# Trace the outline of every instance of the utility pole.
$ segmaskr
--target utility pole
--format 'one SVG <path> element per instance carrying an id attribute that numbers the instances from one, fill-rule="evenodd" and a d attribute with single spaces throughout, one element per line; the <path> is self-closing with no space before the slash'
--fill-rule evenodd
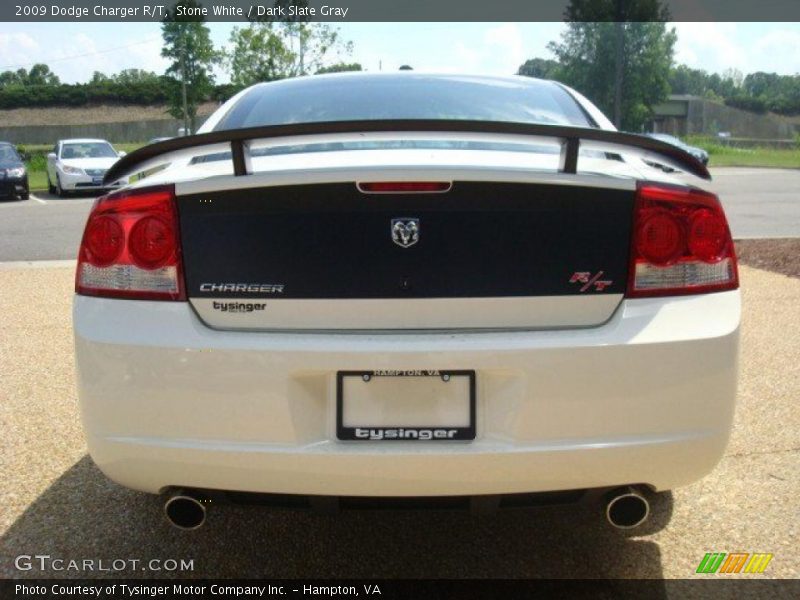
<path id="1" fill-rule="evenodd" d="M 622 92 L 623 80 L 624 42 L 624 27 L 622 9 L 622 0 L 616 0 L 615 37 L 615 74 L 614 97 L 614 123 L 617 128 L 621 128 L 622 120 Z"/>
<path id="2" fill-rule="evenodd" d="M 300 71 L 300 76 L 305 75 L 305 66 L 304 62 L 305 50 L 305 33 L 304 29 L 305 25 L 303 24 L 298 28 L 299 40 L 299 49 Z"/>
<path id="3" fill-rule="evenodd" d="M 186 68 L 185 59 L 187 38 L 184 30 L 181 58 L 181 68 L 182 90 L 183 117 L 184 127 L 184 135 L 190 135 L 188 120 L 188 104 L 187 99 L 186 76 Z"/>

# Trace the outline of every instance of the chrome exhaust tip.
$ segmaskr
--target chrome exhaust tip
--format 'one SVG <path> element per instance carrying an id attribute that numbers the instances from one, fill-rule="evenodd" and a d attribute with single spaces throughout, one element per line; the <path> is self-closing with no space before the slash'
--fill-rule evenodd
<path id="1" fill-rule="evenodd" d="M 648 501 L 641 493 L 629 487 L 613 491 L 608 497 L 605 512 L 607 521 L 616 528 L 621 529 L 632 529 L 644 523 L 648 518 L 650 514 L 650 506 Z"/>
<path id="2" fill-rule="evenodd" d="M 168 520 L 174 527 L 184 530 L 194 530 L 199 528 L 206 522 L 206 509 L 204 505 L 200 500 L 185 493 L 176 493 L 167 500 L 164 506 L 165 514 Z"/>

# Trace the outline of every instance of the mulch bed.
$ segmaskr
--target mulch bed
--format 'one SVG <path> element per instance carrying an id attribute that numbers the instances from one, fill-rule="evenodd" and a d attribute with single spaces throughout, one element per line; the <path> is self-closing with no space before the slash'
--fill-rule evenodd
<path id="1" fill-rule="evenodd" d="M 800 278 L 800 238 L 789 238 L 785 239 L 765 239 L 739 240 L 734 242 L 739 263 L 753 267 L 783 274 L 791 277 Z"/>

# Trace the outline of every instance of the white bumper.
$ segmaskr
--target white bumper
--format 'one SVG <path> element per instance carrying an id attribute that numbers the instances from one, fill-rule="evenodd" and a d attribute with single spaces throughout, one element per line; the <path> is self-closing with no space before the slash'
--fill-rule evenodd
<path id="1" fill-rule="evenodd" d="M 60 171 L 58 175 L 62 189 L 70 191 L 114 189 L 129 184 L 129 178 L 123 178 L 107 186 L 97 182 L 98 178 L 85 174 L 71 174 Z"/>
<path id="2" fill-rule="evenodd" d="M 731 428 L 736 394 L 740 296 L 738 290 L 702 296 L 624 301 L 609 322 L 597 328 L 554 331 L 402 334 L 304 334 L 215 331 L 202 324 L 188 304 L 75 297 L 74 318 L 80 404 L 90 452 L 97 465 L 112 479 L 134 489 L 157 493 L 170 486 L 261 492 L 358 496 L 474 495 L 577 489 L 639 483 L 661 490 L 690 483 L 710 472 L 723 454 Z M 474 369 L 477 374 L 477 439 L 473 442 L 342 442 L 335 439 L 335 383 L 337 370 Z"/>

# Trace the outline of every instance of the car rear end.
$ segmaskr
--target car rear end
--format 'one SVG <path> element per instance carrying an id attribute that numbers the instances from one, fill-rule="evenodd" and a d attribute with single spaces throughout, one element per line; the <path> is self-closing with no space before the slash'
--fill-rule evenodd
<path id="1" fill-rule="evenodd" d="M 730 232 L 717 197 L 697 187 L 643 179 L 618 161 L 588 156 L 577 173 L 532 168 L 517 151 L 426 148 L 345 151 L 327 150 L 257 158 L 246 177 L 202 162 L 161 174 L 98 200 L 89 218 L 78 259 L 74 320 L 80 403 L 90 454 L 111 480 L 153 494 L 174 488 L 309 496 L 368 497 L 441 497 L 501 495 L 637 485 L 662 491 L 693 482 L 711 471 L 722 455 L 731 429 L 736 392 L 740 301 L 736 263 Z"/>
<path id="2" fill-rule="evenodd" d="M 454 175 L 448 192 L 364 193 L 356 181 L 264 186 L 206 193 L 200 183 L 131 190 L 99 202 L 90 218 L 81 251 L 74 312 L 81 407 L 91 455 L 108 477 L 133 488 L 156 493 L 172 486 L 275 493 L 362 496 L 475 495 L 574 489 L 641 483 L 660 490 L 686 484 L 709 472 L 722 454 L 730 430 L 735 396 L 739 307 L 735 260 L 718 201 L 711 195 L 679 187 L 621 182 L 562 183 L 541 181 L 471 181 Z M 390 224 L 397 219 L 418 218 L 418 242 L 406 248 L 394 242 Z"/>

